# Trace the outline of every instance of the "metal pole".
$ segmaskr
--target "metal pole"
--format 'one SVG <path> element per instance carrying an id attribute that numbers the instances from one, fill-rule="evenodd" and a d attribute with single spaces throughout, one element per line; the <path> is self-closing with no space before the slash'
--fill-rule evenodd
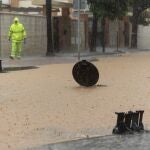
<path id="1" fill-rule="evenodd" d="M 51 21 L 52 15 L 52 0 L 46 0 L 46 12 L 47 26 L 47 50 L 46 55 L 49 56 L 53 56 L 54 53 L 52 43 L 52 21 L 51 23 L 52 19 Z"/>
<path id="2" fill-rule="evenodd" d="M 1 30 L 2 30 L 2 25 L 1 25 L 1 16 L 2 15 L 0 11 L 0 72 L 2 72 L 4 70 L 2 69 L 2 47 L 1 44 L 2 44 L 2 40 L 1 40 L 3 38 L 1 37 L 3 35 L 1 34 Z M 1 11 L 1 10 L 0 10 Z"/>
<path id="3" fill-rule="evenodd" d="M 2 15 L 0 11 L 0 59 L 2 59 L 2 31 L 1 33 L 2 29 L 1 18 L 2 18 L 1 15 Z M 0 10 L 1 12 L 1 7 Z"/>
<path id="4" fill-rule="evenodd" d="M 52 30 L 51 28 L 52 32 L 52 48 L 54 52 L 54 23 L 53 25 L 54 21 L 53 23 L 54 18 L 55 17 L 51 16 L 51 26 Z"/>
<path id="5" fill-rule="evenodd" d="M 80 0 L 78 0 L 78 61 L 80 61 Z"/>

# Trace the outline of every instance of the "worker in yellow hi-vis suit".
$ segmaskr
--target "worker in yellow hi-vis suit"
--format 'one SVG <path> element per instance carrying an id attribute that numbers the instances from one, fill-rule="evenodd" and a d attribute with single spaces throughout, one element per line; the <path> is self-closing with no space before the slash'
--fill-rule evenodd
<path id="1" fill-rule="evenodd" d="M 12 42 L 12 46 L 10 58 L 12 59 L 16 58 L 20 59 L 21 58 L 22 44 L 23 40 L 25 43 L 26 37 L 26 32 L 24 28 L 23 24 L 20 23 L 18 18 L 16 16 L 14 19 L 14 22 L 10 27 L 8 35 L 9 41 L 11 40 Z"/>

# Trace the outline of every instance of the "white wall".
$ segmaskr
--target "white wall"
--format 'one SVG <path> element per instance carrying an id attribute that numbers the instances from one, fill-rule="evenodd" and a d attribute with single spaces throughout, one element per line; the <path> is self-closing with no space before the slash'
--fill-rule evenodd
<path id="1" fill-rule="evenodd" d="M 10 0 L 2 0 L 2 4 L 10 4 Z"/>
<path id="2" fill-rule="evenodd" d="M 150 26 L 144 26 L 140 25 L 138 26 L 137 41 L 137 48 L 140 49 L 150 49 Z"/>

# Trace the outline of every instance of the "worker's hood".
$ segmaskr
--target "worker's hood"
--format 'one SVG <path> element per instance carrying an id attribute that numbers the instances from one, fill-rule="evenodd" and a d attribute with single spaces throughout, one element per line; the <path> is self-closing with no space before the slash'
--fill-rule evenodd
<path id="1" fill-rule="evenodd" d="M 14 19 L 14 23 L 19 23 L 19 20 L 16 16 Z"/>

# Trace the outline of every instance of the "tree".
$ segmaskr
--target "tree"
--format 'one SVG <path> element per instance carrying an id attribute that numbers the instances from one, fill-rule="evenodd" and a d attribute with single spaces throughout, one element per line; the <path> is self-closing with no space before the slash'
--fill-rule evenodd
<path id="1" fill-rule="evenodd" d="M 141 13 L 145 10 L 150 7 L 150 0 L 129 0 L 129 3 L 133 8 L 132 24 L 132 32 L 131 43 L 131 47 L 133 48 L 137 48 L 137 35 L 138 25 Z"/>
<path id="2" fill-rule="evenodd" d="M 97 24 L 99 19 L 101 19 L 102 28 L 103 40 L 102 44 L 103 48 L 103 52 L 105 52 L 105 35 L 104 31 L 105 27 L 105 18 L 108 18 L 112 20 L 121 18 L 121 17 L 125 15 L 128 9 L 128 1 L 126 0 L 87 0 L 88 3 L 90 7 L 90 9 L 93 14 L 93 18 L 92 33 L 91 37 L 90 50 L 92 51 L 96 51 L 96 44 L 97 28 Z"/>
<path id="3" fill-rule="evenodd" d="M 51 18 L 51 14 L 52 8 L 51 10 L 52 2 L 51 0 L 46 0 L 46 11 L 47 25 L 47 51 L 46 55 L 49 56 L 53 55 L 54 51 L 53 53 L 53 48 L 52 35 L 52 31 Z"/>

